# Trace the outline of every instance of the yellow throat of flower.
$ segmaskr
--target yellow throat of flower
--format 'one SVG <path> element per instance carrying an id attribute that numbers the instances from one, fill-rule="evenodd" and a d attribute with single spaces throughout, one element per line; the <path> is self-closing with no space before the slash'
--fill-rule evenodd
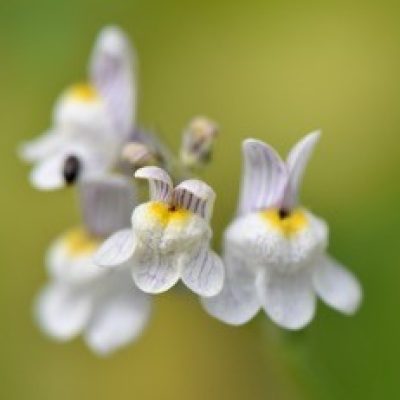
<path id="1" fill-rule="evenodd" d="M 83 255 L 94 252 L 101 243 L 101 239 L 95 237 L 91 235 L 83 228 L 78 227 L 72 230 L 67 233 L 63 238 L 63 242 L 69 255 L 72 256 L 78 256 Z"/>
<path id="2" fill-rule="evenodd" d="M 149 206 L 149 212 L 153 218 L 155 218 L 163 227 L 171 223 L 183 224 L 189 217 L 190 213 L 188 210 L 180 208 L 172 208 L 167 204 L 160 202 L 152 202 Z"/>
<path id="3" fill-rule="evenodd" d="M 286 236 L 294 235 L 303 229 L 307 227 L 308 221 L 304 211 L 300 209 L 296 209 L 290 212 L 290 214 L 282 216 L 278 209 L 272 209 L 261 212 L 262 217 L 266 219 L 271 226 L 279 231 Z"/>
<path id="4" fill-rule="evenodd" d="M 72 98 L 77 101 L 84 102 L 91 102 L 95 101 L 99 99 L 99 95 L 95 87 L 87 83 L 80 83 L 82 84 L 77 84 L 72 86 L 69 90 L 68 92 L 71 97 Z"/>

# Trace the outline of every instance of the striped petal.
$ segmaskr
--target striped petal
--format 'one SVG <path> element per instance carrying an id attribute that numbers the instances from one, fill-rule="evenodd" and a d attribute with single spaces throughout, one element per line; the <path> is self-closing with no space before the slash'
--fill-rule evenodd
<path id="1" fill-rule="evenodd" d="M 225 323 L 232 325 L 241 325 L 246 323 L 256 315 L 260 308 L 260 304 L 255 287 L 255 274 L 250 270 L 236 257 L 229 253 L 226 253 L 224 259 L 226 270 L 226 275 L 224 285 L 222 290 L 218 295 L 208 298 L 202 298 L 201 301 L 204 308 L 210 315 Z"/>
<path id="2" fill-rule="evenodd" d="M 173 184 L 171 179 L 169 175 L 162 169 L 158 167 L 151 166 L 149 167 L 145 167 L 138 169 L 135 173 L 135 178 L 144 179 L 149 180 L 150 196 L 151 200 L 157 201 L 161 201 L 169 203 L 171 199 L 173 190 Z"/>
<path id="3" fill-rule="evenodd" d="M 135 114 L 136 91 L 133 70 L 134 66 L 133 53 L 131 46 L 128 39 L 121 29 L 111 26 L 103 29 L 100 33 L 94 48 L 90 65 L 90 76 L 92 82 L 104 99 L 113 119 L 117 130 L 124 138 L 128 134 L 134 122 Z"/>
<path id="4" fill-rule="evenodd" d="M 147 293 L 158 294 L 166 291 L 176 284 L 180 277 L 180 270 L 174 253 L 161 254 L 150 248 L 145 247 L 136 253 L 133 260 L 134 266 L 132 273 L 133 280 L 141 290 Z"/>
<path id="5" fill-rule="evenodd" d="M 80 333 L 89 319 L 92 308 L 92 302 L 90 296 L 78 292 L 72 289 L 72 287 L 59 283 L 50 283 L 40 294 L 36 306 L 36 317 L 40 327 L 47 334 L 59 340 L 68 340 L 74 337 Z"/>
<path id="6" fill-rule="evenodd" d="M 212 215 L 213 207 L 216 195 L 212 188 L 204 182 L 194 179 L 181 182 L 173 191 L 173 195 L 172 204 L 178 207 L 186 209 L 194 213 L 199 215 L 208 221 L 209 221 Z"/>
<path id="7" fill-rule="evenodd" d="M 254 139 L 246 139 L 243 144 L 244 170 L 242 182 L 241 195 L 238 211 L 239 215 L 271 207 L 279 207 L 282 200 L 284 191 L 287 181 L 287 171 L 284 163 L 274 149 L 262 142 Z"/>
<path id="8" fill-rule="evenodd" d="M 272 320 L 281 327 L 292 330 L 297 330 L 303 328 L 310 323 L 315 313 L 316 304 L 315 295 L 312 288 L 311 279 L 307 271 L 300 271 L 296 273 L 285 274 L 277 273 L 268 273 L 268 271 L 263 271 L 259 276 L 257 280 L 257 287 L 263 308 Z"/>
<path id="9" fill-rule="evenodd" d="M 313 151 L 320 137 L 321 131 L 316 131 L 307 135 L 294 146 L 290 152 L 287 159 L 287 166 L 289 173 L 289 177 L 288 184 L 286 188 L 283 203 L 283 208 L 291 209 L 297 205 L 300 187 L 306 167 Z"/>
<path id="10" fill-rule="evenodd" d="M 117 231 L 130 225 L 130 217 L 136 202 L 135 196 L 134 187 L 127 178 L 115 175 L 108 176 L 89 179 L 85 179 L 79 186 L 79 196 L 83 218 L 86 227 L 92 234 L 102 237 L 106 237 Z"/>
<path id="11" fill-rule="evenodd" d="M 360 284 L 353 274 L 332 258 L 327 256 L 320 260 L 320 263 L 316 267 L 313 274 L 313 282 L 316 292 L 323 301 L 330 306 L 346 314 L 354 314 L 358 309 L 362 299 L 362 290 Z"/>
<path id="12" fill-rule="evenodd" d="M 117 293 L 113 292 L 102 298 L 95 308 L 93 317 L 91 318 L 90 323 L 85 332 L 85 340 L 89 346 L 95 353 L 105 356 L 135 340 L 141 334 L 147 323 L 151 312 L 151 300 L 149 296 L 141 292 L 135 288 L 131 284 L 128 289 L 123 289 Z"/>
<path id="13" fill-rule="evenodd" d="M 216 296 L 221 291 L 224 281 L 224 267 L 221 259 L 216 253 L 209 249 L 209 243 L 201 246 L 191 253 L 183 257 L 182 262 L 183 266 L 182 277 L 181 277 L 186 286 L 199 295 L 206 297 Z"/>
<path id="14" fill-rule="evenodd" d="M 94 263 L 99 266 L 107 267 L 111 267 L 120 265 L 129 260 L 132 256 L 135 250 L 136 244 L 132 230 L 130 228 L 121 230 L 115 233 L 104 242 L 96 252 L 93 259 Z"/>

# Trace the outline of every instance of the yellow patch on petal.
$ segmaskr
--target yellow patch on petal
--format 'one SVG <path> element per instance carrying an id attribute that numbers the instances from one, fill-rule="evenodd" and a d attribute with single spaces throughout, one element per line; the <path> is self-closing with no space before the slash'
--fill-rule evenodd
<path id="1" fill-rule="evenodd" d="M 84 102 L 90 102 L 95 101 L 99 99 L 99 95 L 95 87 L 87 83 L 80 83 L 82 84 L 77 84 L 71 87 L 68 92 L 69 94 L 74 100 Z"/>
<path id="2" fill-rule="evenodd" d="M 189 218 L 191 214 L 188 210 L 180 208 L 172 208 L 167 204 L 160 202 L 152 202 L 149 206 L 149 212 L 152 217 L 156 218 L 161 225 L 165 226 L 170 223 L 176 223 L 181 224 L 185 223 L 188 218 Z"/>
<path id="3" fill-rule="evenodd" d="M 275 228 L 287 236 L 292 235 L 300 231 L 308 226 L 308 221 L 306 216 L 304 212 L 300 209 L 296 209 L 292 211 L 289 215 L 282 217 L 278 209 L 272 209 L 261 212 L 261 216 L 267 220 L 271 226 Z"/>
<path id="4" fill-rule="evenodd" d="M 63 242 L 66 247 L 66 249 L 70 256 L 78 256 L 94 252 L 98 247 L 101 244 L 102 240 L 91 235 L 87 231 L 82 228 L 75 228 L 67 233 L 63 238 Z"/>

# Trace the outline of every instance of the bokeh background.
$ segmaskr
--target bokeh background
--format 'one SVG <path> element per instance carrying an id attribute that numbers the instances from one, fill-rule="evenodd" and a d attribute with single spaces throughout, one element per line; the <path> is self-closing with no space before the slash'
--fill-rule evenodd
<path id="1" fill-rule="evenodd" d="M 0 265 L 0 398 L 5 399 L 269 399 L 399 399 L 400 277 L 399 149 L 400 141 L 400 3 L 393 1 L 245 1 L 183 1 L 115 0 L 108 2 L 84 0 L 0 1 L 0 178 L 1 182 Z M 45 279 L 43 252 L 54 237 L 78 222 L 73 190 L 47 194 L 34 191 L 27 182 L 28 168 L 18 161 L 15 149 L 20 142 L 35 136 L 49 126 L 52 104 L 62 88 L 85 77 L 87 57 L 98 29 L 111 22 L 122 26 L 134 41 L 140 60 L 140 87 L 139 124 L 158 130 L 174 150 L 178 148 L 182 128 L 193 115 L 204 114 L 218 121 L 222 129 L 213 163 L 203 174 L 219 193 L 213 220 L 217 247 L 221 232 L 234 212 L 240 171 L 240 141 L 248 136 L 264 139 L 285 153 L 300 136 L 318 127 L 325 132 L 307 173 L 302 195 L 304 203 L 331 223 L 331 252 L 356 272 L 364 287 L 365 300 L 359 313 L 353 318 L 343 317 L 319 303 L 317 319 L 301 333 L 286 333 L 272 326 L 262 314 L 244 328 L 230 328 L 204 315 L 194 297 L 176 291 L 157 297 L 152 321 L 142 339 L 105 360 L 90 354 L 79 339 L 67 344 L 54 343 L 41 335 L 32 318 L 32 301 Z"/>

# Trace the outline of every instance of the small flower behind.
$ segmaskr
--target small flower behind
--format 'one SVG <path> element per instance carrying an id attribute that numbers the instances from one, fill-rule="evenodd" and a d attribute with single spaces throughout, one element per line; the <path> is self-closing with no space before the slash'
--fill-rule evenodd
<path id="1" fill-rule="evenodd" d="M 207 184 L 198 180 L 185 180 L 174 188 L 170 176 L 160 167 L 145 167 L 136 171 L 135 177 L 149 181 L 151 200 L 136 207 L 132 215 L 132 228 L 118 231 L 107 240 L 96 253 L 94 260 L 98 266 L 116 267 L 123 264 L 131 266 L 133 279 L 137 286 L 145 292 L 154 294 L 166 291 L 176 284 L 179 279 L 194 292 L 204 297 L 217 295 L 223 286 L 224 268 L 219 256 L 210 249 L 210 241 L 212 233 L 209 223 L 216 194 Z"/>
<path id="2" fill-rule="evenodd" d="M 131 284 L 129 269 L 125 268 L 110 271 L 95 265 L 92 260 L 93 254 L 110 233 L 129 224 L 130 213 L 135 201 L 135 195 L 132 186 L 127 179 L 119 176 L 110 176 L 88 181 L 79 185 L 79 191 L 82 208 L 84 225 L 66 232 L 52 244 L 46 258 L 46 264 L 51 280 L 40 293 L 35 308 L 36 318 L 42 330 L 50 336 L 60 341 L 68 341 L 81 334 L 90 348 L 99 355 L 106 355 L 135 340 L 141 333 L 147 324 L 151 310 L 151 298 Z"/>
<path id="3" fill-rule="evenodd" d="M 62 94 L 56 103 L 54 110 L 52 127 L 40 137 L 21 146 L 19 154 L 26 161 L 34 164 L 30 177 L 31 184 L 40 190 L 54 190 L 83 179 L 102 175 L 114 166 L 119 157 L 121 147 L 130 135 L 135 119 L 135 84 L 133 72 L 134 62 L 131 46 L 125 34 L 118 27 L 106 27 L 100 33 L 94 47 L 89 68 L 89 83 L 74 84 Z"/>
<path id="4" fill-rule="evenodd" d="M 238 215 L 225 232 L 224 257 L 227 273 L 226 283 L 221 293 L 215 297 L 202 299 L 204 307 L 210 314 L 227 323 L 235 325 L 243 324 L 252 318 L 262 307 L 274 322 L 287 329 L 300 329 L 307 325 L 313 318 L 316 306 L 316 294 L 328 305 L 346 314 L 353 314 L 361 303 L 362 291 L 357 279 L 336 261 L 326 254 L 328 242 L 328 226 L 324 221 L 298 205 L 298 195 L 304 171 L 314 147 L 320 136 L 319 131 L 308 135 L 295 145 L 285 163 L 273 149 L 263 142 L 252 139 L 246 140 L 243 145 L 244 159 L 244 173 Z"/>

